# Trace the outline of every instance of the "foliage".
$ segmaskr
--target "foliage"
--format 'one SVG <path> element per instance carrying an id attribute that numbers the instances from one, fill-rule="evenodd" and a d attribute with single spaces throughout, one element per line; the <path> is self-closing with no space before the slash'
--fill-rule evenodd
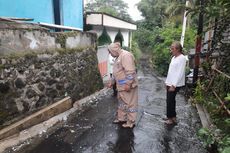
<path id="1" fill-rule="evenodd" d="M 154 27 L 163 27 L 163 25 L 167 15 L 166 16 L 165 10 L 167 7 L 169 3 L 169 1 L 165 0 L 141 0 L 137 5 L 138 8 L 142 14 L 143 17 L 145 17 L 146 24 L 147 26 L 146 28 L 150 30 Z"/>
<path id="2" fill-rule="evenodd" d="M 215 144 L 214 134 L 213 136 L 213 134 L 209 129 L 205 128 L 201 128 L 198 132 L 198 134 L 199 138 L 203 140 L 205 148 L 206 147 L 212 147 L 210 146 Z"/>
<path id="3" fill-rule="evenodd" d="M 199 13 L 202 13 L 204 16 L 204 22 L 205 26 L 209 26 L 208 25 L 212 20 L 219 19 L 229 18 L 230 16 L 230 1 L 228 0 L 204 0 L 204 4 L 202 7 L 199 2 L 201 1 L 196 1 L 192 3 L 194 5 L 191 7 L 187 7 L 188 13 L 189 15 L 190 13 L 193 18 L 196 16 L 198 16 Z"/>
<path id="4" fill-rule="evenodd" d="M 200 129 L 198 133 L 199 136 L 202 140 L 207 148 L 212 149 L 216 148 L 220 153 L 225 152 L 229 149 L 230 145 L 230 121 L 229 117 L 227 113 L 223 108 L 222 104 L 219 101 L 211 91 L 215 91 L 221 99 L 225 99 L 226 100 L 230 99 L 230 94 L 226 92 L 230 90 L 230 79 L 227 78 L 221 74 L 213 74 L 212 72 L 214 78 L 210 78 L 206 77 L 205 80 L 200 81 L 198 80 L 196 88 L 195 87 L 194 98 L 195 102 L 201 104 L 206 107 L 206 108 L 210 114 L 212 121 L 215 126 L 213 126 L 209 129 Z M 212 83 L 210 83 L 210 80 L 212 80 Z"/>
<path id="5" fill-rule="evenodd" d="M 145 28 L 141 27 L 136 30 L 138 31 L 135 31 L 133 35 L 135 40 L 136 40 L 142 52 L 146 53 L 150 53 L 153 48 L 153 46 L 154 46 L 156 42 L 155 43 L 155 38 L 158 32 L 156 28 L 156 30 L 149 30 Z"/>
<path id="6" fill-rule="evenodd" d="M 230 79 L 228 79 L 222 75 L 220 74 L 216 74 L 214 80 L 213 79 L 212 89 L 218 93 L 221 99 L 223 99 L 227 96 L 227 92 L 229 92 L 230 90 Z"/>
<path id="7" fill-rule="evenodd" d="M 205 61 L 201 63 L 201 67 L 203 70 L 205 75 L 208 75 L 211 70 L 211 63 L 207 61 Z"/>
<path id="8" fill-rule="evenodd" d="M 111 15 L 115 16 L 128 21 L 132 21 L 131 17 L 130 16 L 127 12 L 128 8 L 128 4 L 121 0 L 94 0 L 96 1 L 92 1 L 86 4 L 85 11 L 90 12 L 100 12 L 107 13 Z"/>
<path id="9" fill-rule="evenodd" d="M 177 41 L 180 40 L 181 33 L 182 29 L 180 25 L 180 27 L 175 27 L 175 25 L 171 23 L 167 23 L 163 28 L 159 29 L 159 36 L 158 34 L 155 38 L 155 44 L 153 47 L 153 62 L 155 65 L 157 71 L 162 75 L 166 75 L 170 60 L 171 57 L 170 56 L 169 47 L 173 41 Z M 195 35 L 195 30 L 191 29 L 187 29 L 186 34 L 184 45 L 184 49 L 183 50 L 184 54 L 188 53 L 188 49 L 189 49 L 193 48 Z"/>
<path id="10" fill-rule="evenodd" d="M 169 47 L 173 41 L 180 40 L 181 33 L 182 29 L 180 25 L 178 28 L 175 24 L 168 22 L 161 28 L 157 27 L 153 30 L 149 30 L 145 28 L 142 27 L 137 30 L 134 34 L 134 36 L 138 43 L 142 51 L 143 52 L 147 53 L 151 53 L 153 57 L 152 58 L 154 66 L 158 72 L 158 73 L 162 75 L 166 75 L 168 67 L 170 60 L 170 56 Z M 192 28 L 188 28 L 186 31 L 185 41 L 184 46 L 184 53 L 187 54 L 189 49 L 194 48 L 195 36 L 195 30 Z"/>
<path id="11" fill-rule="evenodd" d="M 162 75 L 166 75 L 168 67 L 170 60 L 170 56 L 169 47 L 173 41 L 179 41 L 181 36 L 182 28 L 182 16 L 186 6 L 182 7 L 180 6 L 185 4 L 185 0 L 178 1 L 174 0 L 170 1 L 164 0 L 143 0 L 137 4 L 138 8 L 141 12 L 145 19 L 141 21 L 137 22 L 138 26 L 138 30 L 136 31 L 134 35 L 142 51 L 143 52 L 152 54 L 152 58 L 154 66 L 158 72 Z M 195 30 L 191 27 L 186 29 L 184 51 L 187 54 L 188 50 L 195 47 Z"/>
<path id="12" fill-rule="evenodd" d="M 138 62 L 141 56 L 141 52 L 139 48 L 138 43 L 134 40 L 133 39 L 131 46 L 131 50 L 134 55 L 135 58 L 138 64 Z"/>
<path id="13" fill-rule="evenodd" d="M 223 98 L 227 101 L 230 101 L 230 94 L 229 92 L 225 98 Z"/>
<path id="14" fill-rule="evenodd" d="M 187 7 L 185 6 L 186 2 L 186 0 L 170 0 L 172 1 L 164 0 L 140 0 L 142 1 L 137 4 L 139 10 L 141 11 L 143 17 L 145 17 L 145 27 L 150 30 L 154 29 L 156 27 L 163 27 L 165 23 L 169 22 L 167 21 L 173 22 L 178 26 L 182 24 L 182 18 L 184 14 L 185 10 L 189 8 L 190 10 L 195 8 L 195 4 L 196 4 L 195 0 L 189 0 L 189 4 Z M 188 21 L 187 21 L 189 26 L 194 25 L 195 22 L 197 18 L 196 17 L 192 19 L 191 18 L 190 14 L 188 17 Z"/>
<path id="15" fill-rule="evenodd" d="M 209 19 L 214 18 L 216 18 L 229 17 L 230 13 L 230 1 L 228 0 L 208 0 L 205 5 L 206 5 L 205 8 L 205 14 Z"/>
<path id="16" fill-rule="evenodd" d="M 131 44 L 131 48 L 124 46 L 123 45 L 122 49 L 132 52 L 135 58 L 136 64 L 140 63 L 139 62 L 139 58 L 140 59 L 142 53 L 141 52 L 139 48 L 138 44 L 134 39 Z"/>
<path id="17" fill-rule="evenodd" d="M 198 132 L 198 136 L 202 141 L 203 139 L 204 146 L 213 151 L 215 151 L 212 149 L 218 147 L 218 152 L 223 153 L 227 153 L 229 151 L 230 147 L 230 135 L 224 135 L 220 129 L 213 128 L 207 129 L 209 128 L 201 128 Z"/>
<path id="18" fill-rule="evenodd" d="M 200 82 L 200 80 L 198 80 L 197 83 L 194 94 L 194 97 L 195 103 L 203 103 L 204 101 L 204 96 L 203 91 L 202 93 L 203 88 Z"/>

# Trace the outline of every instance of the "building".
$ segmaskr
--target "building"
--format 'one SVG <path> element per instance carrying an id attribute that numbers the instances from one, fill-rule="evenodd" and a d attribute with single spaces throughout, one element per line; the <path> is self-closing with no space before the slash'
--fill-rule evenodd
<path id="1" fill-rule="evenodd" d="M 29 0 L 0 0 L 0 17 L 15 18 L 23 19 L 28 20 L 32 20 L 32 22 L 39 23 L 42 25 L 51 26 L 60 25 L 67 28 L 64 29 L 68 29 L 83 30 L 83 0 Z"/>
<path id="2" fill-rule="evenodd" d="M 123 48 L 125 47 L 131 48 L 132 35 L 132 31 L 136 30 L 137 26 L 134 24 L 129 22 L 113 16 L 106 13 L 96 12 L 87 12 L 85 16 L 85 25 L 84 27 L 86 31 L 90 31 L 96 33 L 97 33 L 98 39 L 98 49 L 97 53 L 99 64 L 99 66 L 100 72 L 105 82 L 107 80 L 109 75 L 108 70 L 109 65 L 108 59 L 109 55 L 107 49 L 107 45 L 112 42 L 119 41 L 121 44 Z"/>

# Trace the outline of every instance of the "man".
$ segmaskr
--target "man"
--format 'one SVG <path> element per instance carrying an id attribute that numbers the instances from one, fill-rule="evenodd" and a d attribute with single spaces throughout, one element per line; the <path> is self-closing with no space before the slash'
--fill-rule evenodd
<path id="1" fill-rule="evenodd" d="M 108 46 L 108 50 L 111 55 L 112 56 L 116 58 L 115 63 L 114 61 L 113 71 L 114 81 L 110 83 L 109 87 L 113 86 L 111 85 L 116 82 L 118 93 L 118 99 L 119 105 L 118 103 L 117 118 L 112 122 L 114 123 L 118 123 L 125 122 L 125 123 L 121 125 L 125 128 L 132 128 L 134 127 L 138 109 L 137 108 L 138 102 L 138 97 L 137 78 L 135 65 L 134 60 L 135 62 L 134 56 L 129 52 L 124 50 L 120 48 L 120 43 L 112 43 Z"/>
<path id="2" fill-rule="evenodd" d="M 185 85 L 185 73 L 186 59 L 184 55 L 182 53 L 182 47 L 180 43 L 178 42 L 173 42 L 170 48 L 170 51 L 173 56 L 170 63 L 168 71 L 168 74 L 165 82 L 167 91 L 167 96 L 166 100 L 167 106 L 167 118 L 165 123 L 169 125 L 171 124 L 175 124 L 176 122 L 176 95 L 180 88 L 181 87 Z"/>

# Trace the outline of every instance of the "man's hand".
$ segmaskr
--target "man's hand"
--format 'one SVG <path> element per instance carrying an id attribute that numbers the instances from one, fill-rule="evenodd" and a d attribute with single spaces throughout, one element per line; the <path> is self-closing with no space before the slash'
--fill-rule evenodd
<path id="1" fill-rule="evenodd" d="M 131 88 L 130 85 L 126 84 L 124 86 L 124 90 L 128 92 L 128 90 L 129 92 Z"/>

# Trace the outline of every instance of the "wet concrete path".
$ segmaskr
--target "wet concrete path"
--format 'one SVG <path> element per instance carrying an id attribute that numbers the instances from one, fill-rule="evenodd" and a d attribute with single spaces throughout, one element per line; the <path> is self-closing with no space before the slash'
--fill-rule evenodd
<path id="1" fill-rule="evenodd" d="M 162 119 L 165 115 L 165 90 L 163 82 L 156 77 L 154 75 L 147 66 L 146 67 L 145 58 L 142 62 L 142 68 L 138 71 L 139 81 L 139 111 L 137 123 L 134 129 L 123 129 L 120 125 L 112 124 L 114 118 L 117 105 L 117 100 L 113 97 L 111 93 L 101 98 L 91 106 L 87 107 L 84 112 L 72 117 L 70 121 L 66 122 L 63 126 L 50 135 L 35 144 L 31 145 L 20 151 L 20 153 L 204 153 L 206 152 L 199 140 L 197 139 L 196 132 L 200 125 L 200 121 L 195 109 L 191 106 L 181 94 L 177 94 L 177 104 L 178 124 L 174 126 L 169 126 L 165 125 Z"/>

